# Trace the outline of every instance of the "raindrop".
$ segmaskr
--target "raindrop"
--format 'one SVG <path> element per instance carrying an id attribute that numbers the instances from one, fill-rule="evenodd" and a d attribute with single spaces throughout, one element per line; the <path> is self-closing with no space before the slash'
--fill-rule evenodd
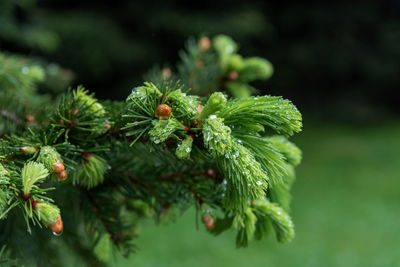
<path id="1" fill-rule="evenodd" d="M 208 118 L 211 119 L 216 119 L 217 118 L 216 115 L 212 115 Z"/>
<path id="2" fill-rule="evenodd" d="M 262 185 L 264 183 L 260 180 L 259 180 L 255 183 L 258 185 Z"/>
<path id="3" fill-rule="evenodd" d="M 236 158 L 239 156 L 239 151 L 237 150 L 235 150 L 233 155 L 235 159 Z"/>
<path id="4" fill-rule="evenodd" d="M 61 236 L 63 232 L 63 230 L 62 230 L 58 232 L 53 232 L 51 233 L 55 236 Z"/>

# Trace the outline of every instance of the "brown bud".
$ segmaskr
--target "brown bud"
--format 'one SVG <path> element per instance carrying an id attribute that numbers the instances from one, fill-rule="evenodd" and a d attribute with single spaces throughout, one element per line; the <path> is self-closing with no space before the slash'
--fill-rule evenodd
<path id="1" fill-rule="evenodd" d="M 163 68 L 162 71 L 162 77 L 165 81 L 166 80 L 170 78 L 172 73 L 170 68 Z"/>
<path id="2" fill-rule="evenodd" d="M 201 113 L 202 109 L 202 105 L 200 104 L 199 103 L 196 107 L 196 109 L 197 113 Z"/>
<path id="3" fill-rule="evenodd" d="M 27 114 L 29 115 L 26 115 L 27 122 L 30 123 L 34 123 L 36 119 L 35 118 L 33 115 Z"/>
<path id="4" fill-rule="evenodd" d="M 63 222 L 61 216 L 58 216 L 55 222 L 52 223 L 47 226 L 52 230 L 52 232 L 57 234 L 62 232 L 63 230 Z"/>
<path id="5" fill-rule="evenodd" d="M 228 74 L 228 79 L 234 81 L 238 79 L 239 77 L 238 73 L 235 71 L 233 71 Z"/>
<path id="6" fill-rule="evenodd" d="M 62 171 L 58 173 L 57 172 L 56 176 L 60 181 L 64 181 L 66 180 L 68 176 L 66 171 Z"/>
<path id="7" fill-rule="evenodd" d="M 63 119 L 60 119 L 60 124 L 63 125 L 65 124 L 63 123 L 65 123 Z"/>
<path id="8" fill-rule="evenodd" d="M 159 104 L 161 105 L 158 105 L 156 110 L 155 113 L 155 117 L 156 117 L 162 120 L 168 120 L 170 116 L 172 109 L 168 105 L 164 104 Z"/>
<path id="9" fill-rule="evenodd" d="M 207 214 L 203 215 L 203 222 L 207 229 L 213 229 L 214 227 L 214 220 L 210 214 Z"/>
<path id="10" fill-rule="evenodd" d="M 85 152 L 81 154 L 83 155 L 82 156 L 86 158 L 90 158 L 93 154 L 89 152 Z"/>
<path id="11" fill-rule="evenodd" d="M 60 173 L 65 170 L 65 167 L 63 163 L 58 159 L 57 160 L 57 161 L 52 164 L 53 168 L 53 171 L 56 173 Z"/>
<path id="12" fill-rule="evenodd" d="M 218 175 L 217 174 L 215 170 L 210 168 L 210 169 L 207 170 L 207 175 L 214 178 Z"/>
<path id="13" fill-rule="evenodd" d="M 108 131 L 111 127 L 111 125 L 107 123 L 105 123 L 104 126 Z"/>
<path id="14" fill-rule="evenodd" d="M 211 42 L 209 38 L 207 37 L 202 37 L 199 41 L 199 43 L 200 51 L 204 52 L 211 48 Z"/>
<path id="15" fill-rule="evenodd" d="M 37 209 L 38 201 L 37 201 L 33 199 L 30 200 L 30 201 L 33 209 L 36 210 Z"/>

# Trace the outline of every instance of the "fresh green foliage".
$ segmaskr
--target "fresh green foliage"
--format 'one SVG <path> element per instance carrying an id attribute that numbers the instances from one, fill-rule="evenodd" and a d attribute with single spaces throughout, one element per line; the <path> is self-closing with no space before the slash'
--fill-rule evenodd
<path id="1" fill-rule="evenodd" d="M 215 114 L 223 108 L 227 101 L 226 97 L 220 92 L 214 92 L 209 98 L 206 104 L 202 110 L 200 114 L 199 118 L 203 120 L 208 118 L 210 115 Z"/>
<path id="2" fill-rule="evenodd" d="M 36 182 L 37 183 L 38 183 L 44 180 L 49 174 L 48 170 L 47 170 L 43 164 L 34 162 L 28 162 L 23 168 L 21 174 L 23 193 L 27 196 L 31 191 Z"/>
<path id="3" fill-rule="evenodd" d="M 73 178 L 73 184 L 79 184 L 88 188 L 89 189 L 96 186 L 104 181 L 104 176 L 107 170 L 107 164 L 106 160 L 95 154 L 87 153 L 82 155 L 81 163 L 76 174 Z"/>
<path id="4" fill-rule="evenodd" d="M 264 127 L 267 126 L 271 128 L 278 133 L 289 136 L 301 130 L 302 125 L 301 120 L 302 118 L 300 113 L 294 105 L 290 101 L 282 99 L 281 97 L 267 96 L 261 96 L 259 97 L 254 97 L 234 99 L 228 102 L 220 112 L 219 116 L 225 119 L 225 124 L 232 126 L 250 134 L 255 134 L 264 131 Z"/>
<path id="5" fill-rule="evenodd" d="M 68 247 L 89 266 L 99 266 L 109 260 L 109 250 L 115 248 L 127 257 L 135 248 L 132 241 L 137 234 L 138 225 L 143 218 L 152 217 L 159 223 L 168 223 L 177 211 L 183 212 L 193 205 L 200 210 L 205 227 L 214 235 L 234 227 L 237 232 L 237 247 L 247 246 L 250 240 L 262 237 L 274 229 L 280 242 L 290 241 L 294 235 L 294 227 L 289 216 L 290 189 L 294 179 L 294 168 L 301 160 L 301 151 L 285 138 L 301 130 L 301 114 L 291 102 L 280 97 L 267 96 L 232 98 L 217 90 L 217 86 L 227 89 L 225 81 L 229 79 L 249 86 L 248 81 L 266 78 L 271 71 L 266 60 L 256 58 L 243 58 L 236 53 L 238 47 L 232 39 L 226 36 L 217 36 L 211 40 L 205 36 L 189 48 L 191 52 L 182 56 L 184 61 L 179 69 L 190 76 L 181 76 L 183 83 L 169 79 L 166 71 L 160 83 L 148 82 L 133 89 L 124 102 L 99 101 L 82 86 L 68 90 L 54 101 L 47 101 L 53 112 L 38 114 L 34 127 L 20 126 L 4 132 L 15 132 L 0 138 L 0 229 L 13 229 L 1 232 L 0 240 L 6 239 L 26 226 L 33 238 L 47 241 L 49 232 L 59 236 L 66 227 L 65 235 L 57 242 Z M 23 79 L 17 87 L 29 82 L 28 88 L 37 88 L 33 78 L 40 74 L 32 72 L 32 76 L 17 75 L 16 79 Z M 29 262 L 39 250 L 24 251 L 17 256 Z M 43 241 L 43 250 L 54 251 L 51 242 Z M 188 85 L 194 87 L 192 92 L 210 96 L 202 98 L 186 89 Z M 16 109 L 14 116 L 26 115 L 23 111 Z M 20 251 L 11 242 L 9 251 Z M 66 264 L 56 257 L 56 265 L 61 266 Z M 42 225 L 52 231 L 39 230 Z M 200 72 L 192 77 L 195 68 Z M 38 97 L 34 89 L 28 89 Z M 46 179 L 49 175 L 55 179 Z"/>
<path id="6" fill-rule="evenodd" d="M 257 212 L 257 220 L 259 232 L 258 236 L 261 237 L 262 234 L 268 231 L 264 225 L 268 224 L 263 220 L 271 220 L 271 224 L 272 224 L 276 232 L 278 241 L 282 242 L 286 242 L 291 241 L 294 237 L 294 227 L 291 219 L 287 213 L 280 207 L 276 203 L 272 203 L 265 199 L 255 200 L 253 207 L 254 211 Z"/>

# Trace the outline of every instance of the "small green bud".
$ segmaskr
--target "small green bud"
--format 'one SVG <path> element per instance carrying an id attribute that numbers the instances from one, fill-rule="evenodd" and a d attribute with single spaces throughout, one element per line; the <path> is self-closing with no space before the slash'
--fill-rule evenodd
<path id="1" fill-rule="evenodd" d="M 189 159 L 192 148 L 193 139 L 189 136 L 183 140 L 181 144 L 178 144 L 178 146 L 175 153 L 178 158 L 183 159 Z"/>
<path id="2" fill-rule="evenodd" d="M 57 221 L 57 217 L 61 216 L 60 215 L 60 211 L 58 207 L 57 206 L 50 203 L 44 202 L 37 202 L 35 211 L 39 219 L 44 225 L 48 225 L 53 223 Z"/>
<path id="3" fill-rule="evenodd" d="M 47 177 L 49 173 L 45 166 L 41 163 L 35 162 L 27 162 L 29 163 L 25 164 L 22 170 L 21 174 L 23 189 L 23 195 L 28 196 L 34 184 L 43 180 Z"/>
<path id="4" fill-rule="evenodd" d="M 242 69 L 243 65 L 243 59 L 241 55 L 236 54 L 236 55 L 231 56 L 228 61 L 228 69 L 231 70 L 240 71 Z"/>
<path id="5" fill-rule="evenodd" d="M 99 156 L 95 154 L 89 153 L 83 153 L 83 157 L 82 160 L 81 165 L 76 173 L 76 177 L 73 177 L 74 183 L 78 183 L 83 186 L 89 189 L 96 186 L 104 181 L 104 176 L 107 170 L 107 164 L 106 160 Z"/>
<path id="6" fill-rule="evenodd" d="M 43 146 L 45 147 L 41 147 L 39 155 L 37 161 L 38 161 L 44 164 L 49 171 L 53 171 L 53 164 L 57 162 L 60 157 L 59 153 L 53 147 L 49 146 Z"/>
<path id="7" fill-rule="evenodd" d="M 239 73 L 239 77 L 244 81 L 249 82 L 254 80 L 261 79 L 262 80 L 267 79 L 272 76 L 273 72 L 273 67 L 271 63 L 267 60 L 262 58 L 256 57 L 250 57 L 252 58 L 247 58 L 243 60 L 243 63 L 242 68 Z"/>
<path id="8" fill-rule="evenodd" d="M 235 53 L 238 49 L 238 45 L 233 41 L 233 39 L 228 36 L 224 35 L 219 35 L 213 38 L 213 46 L 215 50 L 222 54 L 231 54 Z"/>
<path id="9" fill-rule="evenodd" d="M 81 108 L 82 109 L 86 109 L 91 112 L 95 114 L 98 117 L 105 115 L 105 111 L 103 106 L 92 96 L 94 95 L 88 95 L 88 91 L 86 90 L 82 87 L 79 87 L 74 93 L 74 99 L 77 103 L 77 106 Z"/>
<path id="10" fill-rule="evenodd" d="M 221 67 L 224 72 L 226 71 L 228 67 L 228 63 L 230 59 L 235 52 L 237 52 L 238 48 L 237 44 L 229 37 L 224 35 L 219 35 L 215 37 L 214 37 L 212 42 L 214 48 L 217 52 L 219 56 L 219 59 Z"/>
<path id="11" fill-rule="evenodd" d="M 182 130 L 185 128 L 184 127 L 180 122 L 173 118 L 168 119 L 170 120 L 153 120 L 152 124 L 154 126 L 149 132 L 150 139 L 156 144 L 163 142 L 172 134 L 177 130 Z"/>
<path id="12" fill-rule="evenodd" d="M 238 81 L 230 81 L 225 84 L 226 87 L 232 96 L 236 98 L 245 98 L 250 96 L 251 94 L 252 87 L 246 83 L 245 83 Z"/>
<path id="13" fill-rule="evenodd" d="M 209 98 L 207 102 L 199 116 L 200 119 L 203 120 L 210 116 L 210 115 L 214 114 L 220 110 L 224 107 L 227 101 L 227 100 L 224 94 L 220 92 L 214 92 Z"/>
<path id="14" fill-rule="evenodd" d="M 21 151 L 25 154 L 29 155 L 30 154 L 34 154 L 37 150 L 38 152 L 38 148 L 30 146 L 23 146 L 25 147 L 21 147 Z"/>
<path id="15" fill-rule="evenodd" d="M 28 75 L 34 79 L 35 81 L 39 82 L 44 80 L 45 78 L 45 73 L 43 69 L 39 66 L 34 66 L 36 65 L 29 67 Z"/>
<path id="16" fill-rule="evenodd" d="M 143 99 L 150 95 L 156 94 L 157 95 L 162 98 L 162 94 L 154 84 L 150 83 L 145 83 L 145 86 L 141 86 L 134 88 L 129 96 L 128 95 L 127 102 L 133 101 L 135 99 Z"/>

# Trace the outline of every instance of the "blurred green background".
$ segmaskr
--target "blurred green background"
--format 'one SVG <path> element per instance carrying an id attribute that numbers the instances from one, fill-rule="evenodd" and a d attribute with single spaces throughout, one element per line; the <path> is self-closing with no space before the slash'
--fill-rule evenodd
<path id="1" fill-rule="evenodd" d="M 400 83 L 400 1 L 312 1 L 290 4 L 286 1 L 218 1 L 204 0 L 200 2 L 176 1 L 139 1 L 117 0 L 113 1 L 43 0 L 0 0 L 0 50 L 44 59 L 48 62 L 55 62 L 73 71 L 75 84 L 83 84 L 101 99 L 123 99 L 132 88 L 143 81 L 143 76 L 153 65 L 174 66 L 188 37 L 223 33 L 231 36 L 241 45 L 240 53 L 246 56 L 259 56 L 270 59 L 276 71 L 271 79 L 254 85 L 266 94 L 282 95 L 295 103 L 304 114 L 304 131 L 293 139 L 304 151 L 304 161 L 298 169 L 297 181 L 293 189 L 292 214 L 296 225 L 297 237 L 290 245 L 279 245 L 272 237 L 262 242 L 254 242 L 246 249 L 235 250 L 233 232 L 215 238 L 207 234 L 204 229 L 195 230 L 195 215 L 193 210 L 176 219 L 176 223 L 168 226 L 154 226 L 152 222 L 143 225 L 137 243 L 140 250 L 128 260 L 117 259 L 117 266 L 399 266 L 400 219 L 398 189 L 400 185 L 400 140 L 399 106 L 397 95 Z"/>

